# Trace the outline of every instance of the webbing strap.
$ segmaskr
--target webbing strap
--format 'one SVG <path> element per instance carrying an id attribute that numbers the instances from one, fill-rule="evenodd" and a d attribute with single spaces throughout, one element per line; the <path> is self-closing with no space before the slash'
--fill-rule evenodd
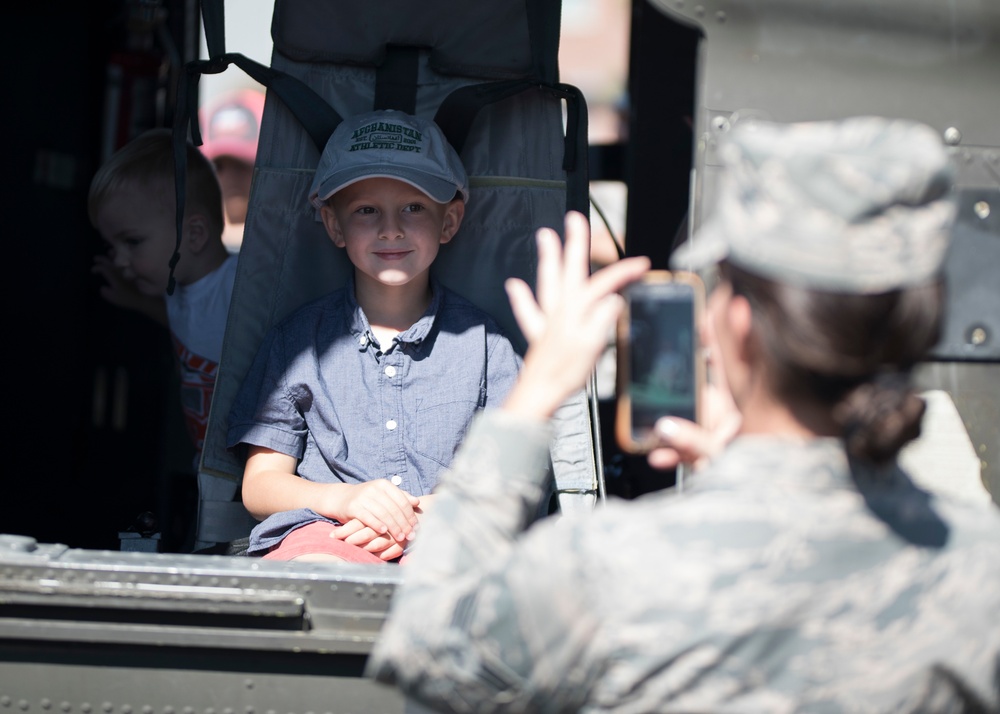
<path id="1" fill-rule="evenodd" d="M 390 45 L 386 47 L 385 59 L 376 69 L 376 75 L 373 110 L 395 109 L 412 115 L 416 113 L 416 107 L 420 50 L 416 47 Z"/>
<path id="2" fill-rule="evenodd" d="M 183 220 L 186 189 L 186 143 L 189 130 L 193 144 L 199 146 L 202 142 L 197 114 L 199 81 L 202 74 L 220 73 L 233 63 L 255 80 L 275 93 L 298 120 L 321 153 L 330 135 L 343 118 L 324 98 L 302 81 L 288 74 L 261 64 L 239 53 L 227 53 L 204 60 L 197 60 L 187 63 L 181 77 L 173 130 L 173 146 L 175 173 L 176 219 L 176 236 L 175 249 L 169 264 L 170 269 L 167 292 L 171 296 L 175 288 L 174 269 L 180 258 L 180 249 L 183 233 Z M 202 9 L 215 5 L 206 2 Z"/>
<path id="3" fill-rule="evenodd" d="M 454 90 L 443 100 L 435 115 L 434 120 L 458 154 L 462 152 L 474 119 L 481 109 L 500 100 L 513 96 L 538 85 L 537 81 L 529 79 L 515 79 L 468 85 Z"/>
<path id="4" fill-rule="evenodd" d="M 183 234 L 183 219 L 185 208 L 187 156 L 187 129 L 190 122 L 191 108 L 190 96 L 192 92 L 195 98 L 194 105 L 197 106 L 197 90 L 199 74 L 189 77 L 185 66 L 185 72 L 181 74 L 174 117 L 172 140 L 175 186 L 175 228 L 176 232 L 175 247 L 169 263 L 169 272 L 167 294 L 172 296 L 175 288 L 174 270 L 180 258 L 180 250 Z"/>
<path id="5" fill-rule="evenodd" d="M 329 138 L 342 119 L 338 112 L 319 94 L 305 83 L 293 76 L 259 63 L 239 53 L 228 53 L 222 58 L 234 64 L 250 76 L 276 94 L 304 128 L 320 152 L 324 149 Z"/>
<path id="6" fill-rule="evenodd" d="M 202 0 L 201 5 L 203 25 L 206 39 L 206 43 L 209 57 L 220 57 L 226 53 L 225 44 L 224 0 Z"/>
<path id="7" fill-rule="evenodd" d="M 580 89 L 571 85 L 560 83 L 552 89 L 567 102 L 567 122 L 564 147 L 564 158 L 563 167 L 567 172 L 567 209 L 577 211 L 588 217 L 590 203 L 588 115 L 585 97 Z"/>
<path id="8" fill-rule="evenodd" d="M 549 85 L 559 83 L 558 64 L 558 48 L 561 29 L 561 0 L 526 0 L 525 7 L 528 18 L 528 28 L 535 72 L 538 78 Z"/>
<path id="9" fill-rule="evenodd" d="M 560 83 L 550 84 L 531 79 L 514 79 L 465 86 L 455 90 L 444 99 L 433 118 L 456 151 L 460 154 L 466 142 L 474 119 L 484 107 L 530 89 L 549 91 L 567 102 L 567 122 L 564 140 L 563 168 L 567 173 L 567 209 L 589 215 L 589 192 L 588 133 L 586 101 L 581 91 L 574 86 Z"/>

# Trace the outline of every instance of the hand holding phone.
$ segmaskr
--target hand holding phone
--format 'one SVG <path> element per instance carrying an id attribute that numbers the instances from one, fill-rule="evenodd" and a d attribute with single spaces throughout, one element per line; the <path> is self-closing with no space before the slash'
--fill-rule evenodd
<path id="1" fill-rule="evenodd" d="M 704 366 L 699 358 L 698 327 L 704 303 L 704 287 L 697 275 L 687 272 L 651 271 L 624 291 L 626 307 L 619 320 L 617 334 L 617 400 L 616 437 L 621 448 L 630 453 L 647 453 L 656 446 L 654 427 L 657 420 L 664 416 L 676 416 L 695 422 L 700 422 L 699 404 L 704 383 Z"/>

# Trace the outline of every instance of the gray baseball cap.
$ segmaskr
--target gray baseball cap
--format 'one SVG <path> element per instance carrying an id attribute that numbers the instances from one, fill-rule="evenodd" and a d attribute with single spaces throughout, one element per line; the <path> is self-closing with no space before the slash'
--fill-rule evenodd
<path id="1" fill-rule="evenodd" d="M 725 259 L 744 269 L 767 278 L 804 287 L 851 293 L 878 293 L 918 284 L 937 274 L 943 262 L 956 212 L 951 161 L 939 135 L 930 127 L 912 121 L 874 117 L 858 117 L 842 120 L 784 124 L 760 121 L 737 125 L 719 147 L 722 167 L 714 209 L 698 232 L 671 257 L 672 268 L 697 271 Z"/>
<path id="2" fill-rule="evenodd" d="M 394 110 L 378 110 L 345 118 L 333 132 L 320 158 L 309 194 L 310 202 L 319 209 L 336 191 L 364 179 L 378 177 L 394 178 L 409 183 L 438 203 L 449 203 L 459 192 L 467 202 L 469 196 L 467 175 L 461 160 L 440 129 L 433 121 Z"/>

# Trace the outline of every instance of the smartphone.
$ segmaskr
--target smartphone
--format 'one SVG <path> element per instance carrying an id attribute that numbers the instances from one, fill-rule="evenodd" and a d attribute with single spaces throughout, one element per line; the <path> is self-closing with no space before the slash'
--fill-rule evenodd
<path id="1" fill-rule="evenodd" d="M 622 449 L 630 453 L 647 453 L 655 443 L 652 429 L 659 418 L 668 415 L 699 422 L 699 403 L 704 380 L 704 365 L 699 357 L 698 328 L 704 303 L 704 286 L 696 274 L 680 271 L 651 271 L 624 291 L 626 306 L 617 325 L 617 391 L 616 438 Z"/>

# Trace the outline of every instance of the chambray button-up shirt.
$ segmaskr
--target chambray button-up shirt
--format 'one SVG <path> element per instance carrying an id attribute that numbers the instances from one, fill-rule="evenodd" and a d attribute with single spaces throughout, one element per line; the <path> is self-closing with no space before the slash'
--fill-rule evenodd
<path id="1" fill-rule="evenodd" d="M 228 446 L 259 445 L 299 459 L 297 474 L 314 482 L 358 484 L 382 477 L 417 497 L 430 493 L 460 444 L 474 414 L 485 407 L 499 405 L 515 381 L 522 360 L 493 318 L 435 281 L 432 302 L 425 314 L 389 345 L 380 345 L 355 299 L 352 281 L 344 288 L 307 304 L 269 330 L 229 412 Z M 329 520 L 308 509 L 276 513 L 258 524 L 251 534 L 249 553 L 264 551 L 280 542 L 291 530 L 317 520 Z"/>

